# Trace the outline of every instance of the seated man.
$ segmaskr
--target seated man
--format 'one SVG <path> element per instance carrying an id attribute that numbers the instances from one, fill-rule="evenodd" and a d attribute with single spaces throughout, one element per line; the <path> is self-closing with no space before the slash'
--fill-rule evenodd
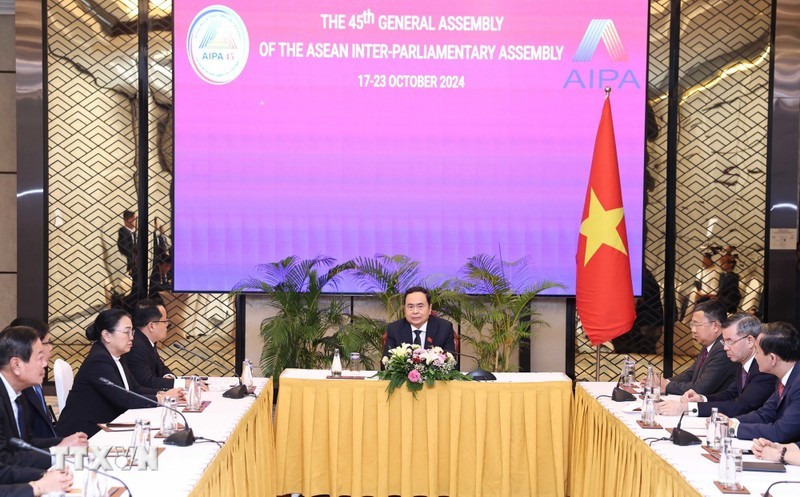
<path id="1" fill-rule="evenodd" d="M 692 316 L 691 329 L 693 337 L 702 347 L 701 352 L 693 365 L 687 370 L 669 379 L 662 379 L 661 391 L 669 394 L 682 395 L 691 389 L 700 394 L 707 395 L 723 392 L 731 383 L 737 370 L 737 363 L 731 361 L 727 356 L 723 346 L 721 336 L 722 324 L 726 319 L 726 313 L 722 304 L 715 300 L 711 299 L 696 305 Z"/>
<path id="2" fill-rule="evenodd" d="M 411 287 L 404 293 L 404 308 L 405 318 L 389 324 L 387 331 L 387 338 L 384 348 L 384 356 L 388 355 L 388 351 L 404 343 L 420 345 L 425 348 L 437 346 L 448 352 L 455 353 L 454 330 L 452 323 L 446 320 L 431 315 L 432 310 L 430 294 L 427 289 L 420 287 Z"/>
<path id="3" fill-rule="evenodd" d="M 51 466 L 51 458 L 42 454 L 18 449 L 10 444 L 9 438 L 19 438 L 37 447 L 45 449 L 55 445 L 63 446 L 70 445 L 88 446 L 87 434 L 79 432 L 65 438 L 50 438 L 42 439 L 32 436 L 30 425 L 30 416 L 31 406 L 21 392 L 25 389 L 42 383 L 46 363 L 44 359 L 44 346 L 33 329 L 23 326 L 5 328 L 0 334 L 0 379 L 3 383 L 0 387 L 0 407 L 2 414 L 0 418 L 0 462 L 46 469 Z"/>
<path id="4" fill-rule="evenodd" d="M 800 333 L 790 324 L 782 322 L 764 324 L 757 340 L 756 357 L 760 370 L 778 377 L 777 388 L 764 405 L 755 411 L 730 419 L 730 425 L 737 437 L 741 439 L 764 438 L 777 443 L 786 443 L 800 440 L 800 368 L 794 367 L 800 356 Z"/>
<path id="5" fill-rule="evenodd" d="M 126 355 L 128 366 L 133 377 L 142 386 L 162 390 L 168 390 L 176 386 L 174 381 L 175 377 L 159 356 L 156 344 L 166 339 L 169 323 L 165 307 L 150 300 L 142 300 L 137 305 L 133 317 L 133 324 L 135 329 L 132 347 Z"/>
<path id="6" fill-rule="evenodd" d="M 690 389 L 683 396 L 680 400 L 666 400 L 656 405 L 657 413 L 664 415 L 677 415 L 687 412 L 692 416 L 709 417 L 713 407 L 719 408 L 719 412 L 731 417 L 747 413 L 763 405 L 774 390 L 776 378 L 772 375 L 760 371 L 755 360 L 755 350 L 756 342 L 762 324 L 759 319 L 748 314 L 741 313 L 733 315 L 723 326 L 722 333 L 724 347 L 730 360 L 737 363 L 737 373 L 734 380 L 724 392 L 715 394 L 701 395 Z"/>
<path id="7" fill-rule="evenodd" d="M 22 391 L 22 395 L 25 396 L 31 408 L 29 415 L 30 419 L 32 436 L 39 438 L 50 438 L 57 437 L 53 427 L 54 420 L 48 407 L 45 400 L 41 385 L 35 385 Z M 9 326 L 27 326 L 35 330 L 42 343 L 45 363 L 49 363 L 50 355 L 52 348 L 49 332 L 49 326 L 44 322 L 35 318 L 18 317 L 11 322 Z"/>

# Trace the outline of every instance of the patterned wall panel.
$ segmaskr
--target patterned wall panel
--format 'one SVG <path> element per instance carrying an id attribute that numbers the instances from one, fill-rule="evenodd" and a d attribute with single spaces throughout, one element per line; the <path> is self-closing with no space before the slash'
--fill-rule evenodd
<path id="1" fill-rule="evenodd" d="M 54 340 L 53 360 L 62 357 L 77 369 L 90 346 L 83 333 L 99 311 L 131 293 L 131 279 L 126 271 L 126 261 L 116 248 L 117 233 L 122 224 L 121 214 L 125 209 L 137 210 L 138 180 L 138 84 L 136 14 L 136 2 L 106 1 L 85 3 L 71 0 L 49 0 L 47 4 L 48 87 L 49 319 Z M 149 113 L 141 118 L 148 120 L 148 210 L 151 221 L 159 220 L 158 235 L 164 234 L 168 254 L 172 220 L 172 44 L 170 4 L 151 3 L 149 47 Z M 154 228 L 151 224 L 148 248 L 148 274 L 156 273 L 165 290 L 161 292 L 173 324 L 165 346 L 177 341 L 216 362 L 219 366 L 200 365 L 200 360 L 162 351 L 167 364 L 178 373 L 230 374 L 234 358 L 234 306 L 226 294 L 171 294 L 169 271 L 160 272 L 154 263 Z"/>
<path id="2" fill-rule="evenodd" d="M 736 293 L 720 288 L 720 277 L 733 259 L 739 284 L 725 287 L 738 289 L 739 299 L 731 297 L 731 310 L 757 313 L 763 284 L 766 189 L 766 159 L 769 71 L 769 39 L 771 2 L 737 0 L 723 3 L 683 2 L 681 17 L 680 64 L 681 97 L 678 142 L 676 216 L 677 233 L 675 279 L 678 321 L 664 327 L 665 332 L 673 332 L 673 368 L 676 373 L 688 367 L 699 349 L 688 328 L 694 303 L 705 295 L 726 298 Z M 598 367 L 603 381 L 617 378 L 622 354 L 629 353 L 640 363 L 652 363 L 662 370 L 664 350 L 658 316 L 662 315 L 666 221 L 667 83 L 668 79 L 670 6 L 669 0 L 651 1 L 648 103 L 652 109 L 647 147 L 648 152 L 645 218 L 646 228 L 644 266 L 652 273 L 651 292 L 638 303 L 636 329 L 612 345 L 601 347 L 601 364 L 579 325 L 576 331 L 576 378 L 593 380 Z M 660 335 L 653 351 L 652 338 Z"/>

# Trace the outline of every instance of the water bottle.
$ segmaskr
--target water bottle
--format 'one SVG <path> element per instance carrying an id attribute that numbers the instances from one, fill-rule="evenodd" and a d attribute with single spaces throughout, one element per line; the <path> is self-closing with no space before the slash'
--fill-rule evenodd
<path id="1" fill-rule="evenodd" d="M 331 376 L 336 377 L 341 377 L 342 373 L 342 365 L 339 348 L 335 349 L 335 350 L 331 366 Z"/>
<path id="2" fill-rule="evenodd" d="M 168 436 L 178 431 L 178 426 L 176 412 L 168 408 L 175 408 L 177 404 L 175 397 L 165 397 L 163 405 L 167 407 L 162 409 L 161 418 L 161 427 L 160 431 L 163 436 Z"/>
<path id="3" fill-rule="evenodd" d="M 133 435 L 130 446 L 139 449 L 146 451 L 149 450 L 151 443 L 151 424 L 149 420 L 136 418 L 135 422 L 135 426 Z"/>
<path id="4" fill-rule="evenodd" d="M 650 393 L 646 393 L 642 410 L 642 424 L 646 426 L 653 426 L 655 422 L 655 405 L 653 397 Z"/>
<path id="5" fill-rule="evenodd" d="M 361 369 L 361 356 L 359 352 L 352 352 L 350 355 L 349 365 L 349 369 L 356 375 L 358 375 Z"/>
<path id="6" fill-rule="evenodd" d="M 624 368 L 625 372 L 624 385 L 630 387 L 634 386 L 635 378 L 635 360 L 626 355 L 625 360 L 625 366 Z"/>
<path id="7" fill-rule="evenodd" d="M 242 384 L 246 386 L 249 390 L 252 388 L 253 384 L 252 364 L 248 359 L 244 359 L 242 366 Z"/>
<path id="8" fill-rule="evenodd" d="M 201 382 L 199 376 L 191 376 L 190 381 L 188 392 L 187 406 L 189 410 L 199 411 L 202 405 L 202 395 Z"/>
<path id="9" fill-rule="evenodd" d="M 718 413 L 718 408 L 714 407 L 708 422 L 707 426 L 706 445 L 709 447 L 714 448 L 717 444 L 716 439 L 718 431 L 717 423 Z"/>
<path id="10" fill-rule="evenodd" d="M 741 466 L 741 450 L 735 449 L 732 445 L 732 440 L 730 432 L 726 430 L 725 436 L 721 440 L 719 459 L 719 481 L 725 488 L 732 489 L 738 489 L 737 461 L 737 452 L 739 460 L 738 462 Z"/>

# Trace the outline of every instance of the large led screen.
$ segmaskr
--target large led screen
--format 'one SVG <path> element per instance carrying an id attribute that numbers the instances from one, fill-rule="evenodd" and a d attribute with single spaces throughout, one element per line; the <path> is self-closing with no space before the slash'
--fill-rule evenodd
<path id="1" fill-rule="evenodd" d="M 257 266 L 293 255 L 306 258 L 324 254 L 341 262 L 357 256 L 404 254 L 420 262 L 426 275 L 454 275 L 470 256 L 483 253 L 513 260 L 528 256 L 534 277 L 564 283 L 562 294 L 574 294 L 578 233 L 605 86 L 610 86 L 635 290 L 640 287 L 641 261 L 648 2 L 637 0 L 495 0 L 491 1 L 383 0 L 252 0 L 221 4 L 205 1 L 175 1 L 175 212 L 174 231 L 175 289 L 181 291 L 227 291 Z M 343 281 L 338 292 L 363 292 L 354 281 Z"/>

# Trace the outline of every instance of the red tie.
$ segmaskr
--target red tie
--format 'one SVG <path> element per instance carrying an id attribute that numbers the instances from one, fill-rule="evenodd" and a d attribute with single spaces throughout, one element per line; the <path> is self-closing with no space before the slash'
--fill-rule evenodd
<path id="1" fill-rule="evenodd" d="M 708 355 L 708 349 L 707 347 L 703 347 L 703 349 L 699 357 L 698 363 L 697 372 L 701 369 Z"/>
<path id="2" fill-rule="evenodd" d="M 785 388 L 781 380 L 778 383 L 778 389 L 779 399 L 782 400 L 784 389 Z"/>

